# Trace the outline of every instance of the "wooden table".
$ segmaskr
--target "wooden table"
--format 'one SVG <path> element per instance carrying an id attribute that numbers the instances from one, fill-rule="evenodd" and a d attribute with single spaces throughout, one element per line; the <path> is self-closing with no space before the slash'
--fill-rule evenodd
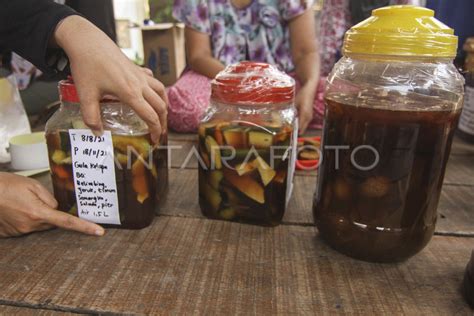
<path id="1" fill-rule="evenodd" d="M 191 161 L 184 170 L 179 168 L 185 159 L 184 155 L 175 155 L 170 172 L 170 194 L 159 215 L 150 227 L 139 231 L 109 230 L 102 239 L 60 230 L 37 233 L 25 237 L 0 240 L 0 314 L 30 314 L 55 315 L 61 312 L 88 313 L 161 314 L 331 314 L 335 313 L 374 314 L 451 314 L 472 315 L 474 311 L 464 302 L 460 292 L 460 286 L 468 259 L 474 247 L 474 147 L 456 139 L 449 163 L 439 209 L 439 217 L 436 233 L 429 245 L 419 254 L 405 262 L 397 264 L 374 264 L 351 259 L 333 250 L 320 240 L 312 222 L 311 207 L 316 178 L 314 173 L 297 173 L 295 191 L 282 226 L 268 228 L 206 219 L 200 214 L 197 198 L 197 181 L 196 161 Z M 195 139 L 193 135 L 171 135 L 171 144 L 189 148 Z M 39 180 L 50 187 L 50 175 L 42 175 Z"/>

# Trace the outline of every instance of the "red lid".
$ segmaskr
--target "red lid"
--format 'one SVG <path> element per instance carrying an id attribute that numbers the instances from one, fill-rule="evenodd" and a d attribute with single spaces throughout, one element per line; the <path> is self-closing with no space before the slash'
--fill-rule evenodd
<path id="1" fill-rule="evenodd" d="M 74 82 L 72 76 L 68 76 L 68 78 L 69 79 L 60 81 L 58 85 L 60 95 L 60 99 L 62 102 L 79 103 L 81 103 L 80 102 Z M 115 97 L 110 95 L 105 95 L 100 101 L 101 103 L 105 102 L 110 103 L 115 103 L 120 101 Z"/>
<path id="2" fill-rule="evenodd" d="M 60 100 L 63 102 L 80 103 L 79 98 L 77 94 L 77 91 L 72 78 L 71 76 L 68 76 L 68 78 L 69 79 L 60 81 L 58 85 L 60 96 Z"/>
<path id="3" fill-rule="evenodd" d="M 265 63 L 244 61 L 233 65 L 227 66 L 224 70 L 220 72 L 212 82 L 212 90 L 211 99 L 219 102 L 235 104 L 268 104 L 293 102 L 295 91 L 295 80 L 273 66 Z"/>

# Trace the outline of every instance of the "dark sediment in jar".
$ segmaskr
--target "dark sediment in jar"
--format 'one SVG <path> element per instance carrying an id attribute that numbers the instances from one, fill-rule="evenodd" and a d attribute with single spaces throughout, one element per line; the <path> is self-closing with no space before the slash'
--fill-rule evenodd
<path id="1" fill-rule="evenodd" d="M 112 140 L 114 148 L 115 172 L 121 225 L 103 225 L 109 227 L 133 229 L 139 229 L 150 225 L 154 217 L 157 195 L 157 185 L 163 193 L 167 187 L 166 152 L 152 147 L 151 139 L 149 134 L 132 136 L 112 135 Z M 76 200 L 69 134 L 66 130 L 47 134 L 47 140 L 54 194 L 58 202 L 60 210 L 77 216 L 77 205 Z"/>
<path id="2" fill-rule="evenodd" d="M 391 109 L 381 107 L 377 108 L 356 107 L 354 99 L 331 97 L 326 99 L 327 109 L 323 140 L 323 158 L 319 173 L 318 186 L 313 208 L 315 222 L 323 239 L 336 249 L 348 255 L 359 259 L 382 262 L 401 261 L 419 252 L 429 241 L 433 235 L 437 218 L 437 208 L 446 166 L 454 133 L 460 113 L 454 106 L 439 106 L 433 111 L 423 111 L 410 108 L 403 110 L 406 104 L 397 104 L 393 99 Z M 351 155 L 360 145 L 371 146 L 379 155 L 379 162 L 371 170 L 361 170 L 360 166 L 367 167 L 375 163 L 375 155 L 371 150 L 363 149 L 356 151 L 351 160 Z M 326 146 L 349 146 L 349 149 L 339 151 L 338 168 L 336 166 L 336 151 Z"/>
<path id="3" fill-rule="evenodd" d="M 204 164 L 199 166 L 199 199 L 202 212 L 206 217 L 274 227 L 280 223 L 286 209 L 286 194 L 288 182 L 289 151 L 293 129 L 288 125 L 247 124 L 242 122 L 225 122 L 214 120 L 201 125 L 199 132 L 199 152 Z"/>

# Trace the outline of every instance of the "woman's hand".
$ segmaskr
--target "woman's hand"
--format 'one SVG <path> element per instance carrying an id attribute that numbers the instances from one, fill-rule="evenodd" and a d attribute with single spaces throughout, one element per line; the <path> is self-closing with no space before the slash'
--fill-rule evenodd
<path id="1" fill-rule="evenodd" d="M 316 87 L 312 85 L 307 84 L 303 86 L 298 92 L 295 98 L 295 105 L 298 111 L 299 123 L 299 132 L 304 134 L 309 124 L 313 118 L 313 107 L 316 90 Z"/>
<path id="2" fill-rule="evenodd" d="M 156 144 L 159 140 L 160 135 L 166 131 L 167 125 L 167 98 L 165 89 L 162 83 L 153 78 L 151 71 L 142 69 L 131 62 L 121 51 L 112 40 L 108 38 L 105 34 L 91 23 L 79 16 L 70 16 L 63 20 L 57 28 L 54 37 L 56 44 L 64 49 L 70 61 L 71 70 L 81 103 L 81 108 L 85 124 L 96 132 L 102 132 L 102 125 L 99 102 L 104 95 L 114 95 L 134 109 L 137 114 L 146 122 L 149 127 L 152 139 Z"/>
<path id="3" fill-rule="evenodd" d="M 104 229 L 98 225 L 78 218 L 63 212 L 56 210 L 57 206 L 57 202 L 48 190 L 41 185 L 38 181 L 28 178 L 8 173 L 0 173 L 0 237 L 6 237 L 17 236 L 37 231 L 46 230 L 56 226 L 66 229 L 80 232 L 91 235 L 102 236 L 104 233 Z"/>

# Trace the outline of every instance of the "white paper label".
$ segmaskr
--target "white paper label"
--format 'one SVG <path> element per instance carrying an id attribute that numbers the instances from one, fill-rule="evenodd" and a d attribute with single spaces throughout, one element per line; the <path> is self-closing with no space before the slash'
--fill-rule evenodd
<path id="1" fill-rule="evenodd" d="M 467 86 L 465 88 L 464 103 L 462 112 L 459 123 L 459 129 L 469 134 L 474 134 L 474 88 Z"/>
<path id="2" fill-rule="evenodd" d="M 95 136 L 90 130 L 84 129 L 70 129 L 69 133 L 71 145 L 75 190 L 79 217 L 92 222 L 103 224 L 111 224 L 120 225 L 119 207 L 118 202 L 116 181 L 114 163 L 114 156 L 111 131 L 104 131 L 103 136 Z"/>
<path id="3" fill-rule="evenodd" d="M 290 152 L 291 154 L 290 159 L 288 165 L 287 192 L 286 190 L 286 205 L 288 205 L 290 199 L 293 191 L 294 185 L 294 174 L 296 165 L 297 151 L 297 144 L 298 136 L 299 122 L 297 117 L 295 120 L 293 131 L 293 136 L 291 142 L 291 147 Z"/>

